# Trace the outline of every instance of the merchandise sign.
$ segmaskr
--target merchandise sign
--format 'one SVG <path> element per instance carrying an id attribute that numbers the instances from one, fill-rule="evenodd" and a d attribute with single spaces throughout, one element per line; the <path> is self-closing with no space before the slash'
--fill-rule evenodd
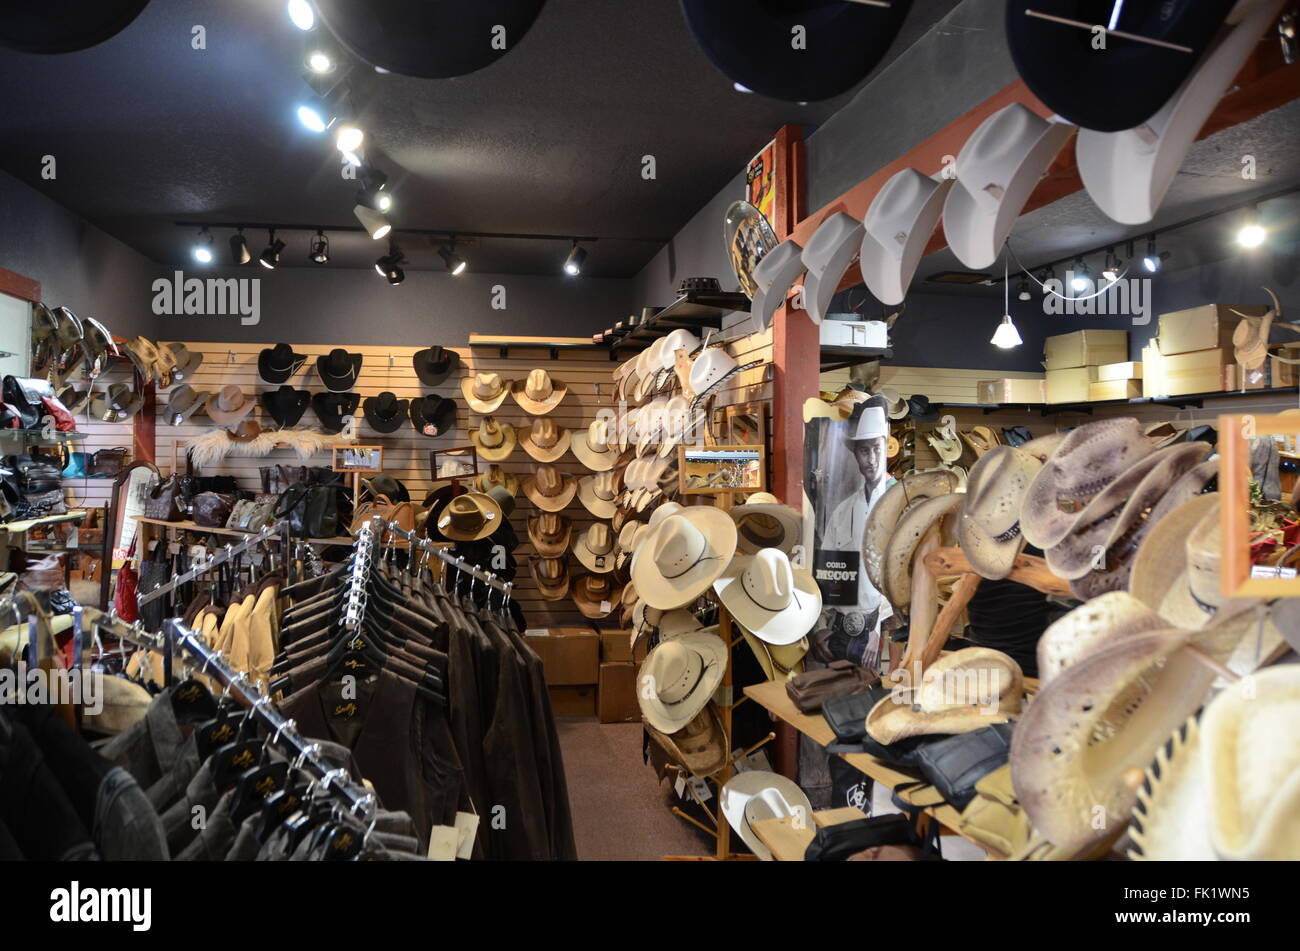
<path id="1" fill-rule="evenodd" d="M 813 575 L 822 593 L 823 604 L 837 606 L 855 606 L 858 602 L 858 577 L 860 565 L 860 552 L 819 549 L 814 552 Z"/>

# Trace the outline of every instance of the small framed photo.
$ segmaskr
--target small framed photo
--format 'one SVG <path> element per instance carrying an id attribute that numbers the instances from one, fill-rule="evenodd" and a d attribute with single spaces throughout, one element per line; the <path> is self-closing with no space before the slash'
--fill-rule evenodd
<path id="1" fill-rule="evenodd" d="M 1276 415 L 1225 415 L 1219 417 L 1218 431 L 1220 514 L 1220 578 L 1222 595 L 1232 598 L 1262 598 L 1267 599 L 1300 597 L 1300 577 L 1293 568 L 1251 563 L 1251 517 L 1249 491 L 1250 467 L 1249 438 L 1256 437 L 1288 436 L 1294 440 L 1300 438 L 1300 415 L 1288 413 Z"/>
<path id="2" fill-rule="evenodd" d="M 355 473 L 378 473 L 383 471 L 383 446 L 338 446 L 333 449 L 333 471 Z"/>
<path id="3" fill-rule="evenodd" d="M 686 495 L 737 492 L 749 493 L 766 490 L 766 455 L 764 445 L 758 444 L 703 447 L 678 446 L 679 493 Z"/>

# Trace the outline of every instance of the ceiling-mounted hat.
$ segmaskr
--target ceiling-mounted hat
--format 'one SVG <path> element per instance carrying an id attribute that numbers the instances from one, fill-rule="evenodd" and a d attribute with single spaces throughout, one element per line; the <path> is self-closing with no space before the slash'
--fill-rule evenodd
<path id="1" fill-rule="evenodd" d="M 434 394 L 411 399 L 409 409 L 409 417 L 414 428 L 426 436 L 435 437 L 445 435 L 455 429 L 457 415 L 457 406 L 454 400 Z"/>
<path id="2" fill-rule="evenodd" d="M 803 247 L 789 237 L 766 255 L 755 269 L 754 276 L 757 289 L 751 301 L 751 330 L 760 332 L 769 326 L 777 309 L 783 305 L 791 287 L 805 268 L 802 259 Z"/>
<path id="3" fill-rule="evenodd" d="M 0 45 L 26 53 L 41 54 L 67 53 L 87 49 L 106 41 L 130 25 L 147 4 L 149 0 L 63 0 L 58 3 L 27 2 L 10 5 L 0 26 Z"/>
<path id="4" fill-rule="evenodd" d="M 553 380 L 545 369 L 532 369 L 523 382 L 516 382 L 512 388 L 512 394 L 519 406 L 529 413 L 535 415 L 544 415 L 555 409 L 568 393 L 567 385 L 557 380 Z"/>
<path id="5" fill-rule="evenodd" d="M 565 455 L 569 450 L 571 443 L 571 434 L 569 430 L 559 426 L 551 418 L 543 417 L 531 422 L 520 440 L 520 444 L 534 460 L 544 463 L 553 463 Z"/>
<path id="6" fill-rule="evenodd" d="M 277 343 L 273 347 L 262 349 L 259 353 L 257 363 L 259 376 L 268 383 L 283 384 L 299 371 L 308 359 L 308 355 L 295 353 L 291 346 L 285 343 Z M 342 389 L 350 389 L 349 386 Z"/>
<path id="7" fill-rule="evenodd" d="M 206 404 L 207 415 L 216 422 L 224 426 L 231 426 L 248 416 L 255 409 L 256 402 L 243 393 L 239 386 L 232 384 L 223 387 L 211 395 Z"/>
<path id="8" fill-rule="evenodd" d="M 355 414 L 360 402 L 360 395 L 354 392 L 315 392 L 311 399 L 313 409 L 324 431 L 331 434 L 337 434 L 343 430 L 345 419 Z"/>
<path id="9" fill-rule="evenodd" d="M 135 392 L 126 383 L 112 383 L 104 393 L 94 394 L 90 400 L 90 415 L 96 419 L 105 422 L 120 422 L 132 417 L 142 408 L 144 401 L 143 393 Z"/>
<path id="10" fill-rule="evenodd" d="M 363 363 L 362 354 L 353 354 L 342 348 L 335 348 L 325 355 L 319 356 L 316 363 L 318 373 L 328 390 L 332 392 L 342 392 L 351 390 L 356 383 Z"/>
<path id="11" fill-rule="evenodd" d="M 610 423 L 607 418 L 602 417 L 593 421 L 588 427 L 573 434 L 571 441 L 571 448 L 574 455 L 585 467 L 594 472 L 610 471 L 617 461 L 618 454 L 611 445 Z"/>
<path id="12" fill-rule="evenodd" d="M 495 412 L 503 402 L 510 390 L 510 383 L 494 372 L 486 372 L 463 378 L 460 382 L 462 394 L 473 411 L 483 414 L 489 414 Z"/>
<path id="13" fill-rule="evenodd" d="M 832 0 L 805 0 L 795 3 L 760 0 L 682 0 L 682 9 L 694 37 L 709 60 L 732 81 L 762 95 L 793 102 L 820 101 L 844 93 L 866 78 L 885 55 L 909 11 L 910 0 L 896 0 L 885 7 Z"/>
<path id="14" fill-rule="evenodd" d="M 551 464 L 538 465 L 534 474 L 527 477 L 523 483 L 523 491 L 536 507 L 544 511 L 559 512 L 571 503 L 577 491 L 577 481 L 573 476 L 562 473 Z"/>
<path id="15" fill-rule="evenodd" d="M 859 252 L 863 234 L 862 223 L 843 212 L 835 212 L 822 221 L 802 252 L 802 262 L 807 271 L 803 285 L 803 308 L 815 324 L 820 324 L 828 310 L 841 278 Z"/>
<path id="16" fill-rule="evenodd" d="M 362 403 L 363 414 L 368 424 L 377 432 L 387 434 L 397 431 L 407 421 L 409 412 L 409 400 L 397 398 L 395 394 L 389 391 L 384 391 L 375 396 L 365 398 Z"/>
<path id="17" fill-rule="evenodd" d="M 461 366 L 461 361 L 458 352 L 435 345 L 418 351 L 412 357 L 412 363 L 417 376 L 424 385 L 432 387 L 440 385 Z"/>
<path id="18" fill-rule="evenodd" d="M 911 168 L 905 168 L 891 177 L 873 199 L 863 223 L 864 232 L 860 248 L 859 267 L 868 288 L 877 299 L 888 305 L 897 305 L 903 302 L 925 248 L 938 222 L 952 179 L 942 178 L 937 181 Z"/>
<path id="19" fill-rule="evenodd" d="M 292 427 L 300 421 L 313 395 L 308 390 L 299 390 L 287 385 L 282 385 L 276 390 L 260 393 L 259 400 L 263 409 L 281 428 Z"/>

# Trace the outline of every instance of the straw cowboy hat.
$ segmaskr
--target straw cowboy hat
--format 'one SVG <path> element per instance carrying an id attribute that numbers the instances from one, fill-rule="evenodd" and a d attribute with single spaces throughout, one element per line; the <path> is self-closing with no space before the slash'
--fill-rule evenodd
<path id="1" fill-rule="evenodd" d="M 944 234 L 953 253 L 967 268 L 984 269 L 994 265 L 1028 198 L 1074 130 L 1072 125 L 1044 120 L 1019 103 L 1012 103 L 989 116 L 963 145 L 956 160 L 957 181 L 946 196 L 942 215 Z"/>
<path id="2" fill-rule="evenodd" d="M 906 608 L 911 600 L 912 559 L 922 540 L 932 528 L 938 527 L 941 544 L 945 546 L 956 545 L 956 513 L 964 498 L 963 493 L 951 493 L 923 501 L 904 512 L 890 536 L 885 549 L 883 569 L 884 588 L 882 592 L 897 611 Z"/>
<path id="3" fill-rule="evenodd" d="M 1300 860 L 1300 832 L 1293 818 L 1300 807 L 1300 745 L 1297 741 L 1294 712 L 1300 701 L 1300 665 L 1282 665 L 1257 672 L 1230 685 L 1209 703 L 1199 720 L 1190 717 L 1157 752 L 1135 806 L 1129 858 L 1153 860 Z"/>
<path id="4" fill-rule="evenodd" d="M 203 354 L 199 352 L 190 352 L 184 343 L 172 342 L 165 345 L 160 351 L 170 354 L 172 362 L 171 377 L 173 384 L 187 381 L 191 379 L 203 361 Z"/>
<path id="5" fill-rule="evenodd" d="M 979 647 L 972 647 L 944 654 L 923 673 L 920 686 L 895 688 L 872 708 L 865 720 L 865 732 L 878 743 L 887 745 L 912 736 L 967 733 L 990 725 L 1006 722 L 1020 712 L 1023 695 L 1023 673 L 1015 660 L 1000 651 Z"/>
<path id="6" fill-rule="evenodd" d="M 720 807 L 730 826 L 757 857 L 763 861 L 773 861 L 772 853 L 753 830 L 752 823 L 767 819 L 792 819 L 796 830 L 813 830 L 813 807 L 805 792 L 791 780 L 777 773 L 761 770 L 747 770 L 734 776 L 724 784 L 720 792 Z"/>
<path id="7" fill-rule="evenodd" d="M 133 391 L 131 387 L 124 383 L 112 383 L 101 393 L 96 393 L 91 396 L 89 404 L 89 413 L 93 418 L 105 422 L 120 422 L 132 417 L 143 407 L 144 401 L 143 393 Z"/>
<path id="8" fill-rule="evenodd" d="M 1022 507 L 1021 519 L 1022 529 L 1029 544 L 1045 550 L 1050 549 L 1063 539 L 1088 503 L 1125 469 L 1154 450 L 1150 442 L 1144 438 L 1135 419 L 1126 417 L 1096 421 L 1083 425 L 1067 434 L 1031 484 Z"/>
<path id="9" fill-rule="evenodd" d="M 1168 628 L 1168 621 L 1133 596 L 1122 590 L 1103 594 L 1082 604 L 1047 627 L 1040 638 L 1036 648 L 1040 683 L 1047 684 L 1064 670 L 1095 650 L 1128 637 Z"/>
<path id="10" fill-rule="evenodd" d="M 1197 135 L 1258 43 L 1260 36 L 1271 26 L 1284 6 L 1286 0 L 1262 0 L 1248 7 L 1246 16 L 1237 24 L 1220 33 L 1190 75 L 1168 101 L 1144 123 L 1122 131 L 1104 132 L 1082 129 L 1076 147 L 1078 170 L 1089 195 L 1100 210 L 1119 223 L 1137 225 L 1153 219 Z"/>
<path id="11" fill-rule="evenodd" d="M 741 633 L 762 668 L 767 679 L 771 681 L 783 681 L 804 672 L 804 659 L 811 647 L 807 636 L 789 645 L 775 645 L 759 639 L 741 626 Z"/>
<path id="12" fill-rule="evenodd" d="M 699 337 L 689 330 L 684 328 L 677 328 L 666 336 L 660 350 L 660 369 L 671 371 L 676 367 L 676 352 L 683 349 L 688 360 L 700 347 L 701 343 Z"/>
<path id="13" fill-rule="evenodd" d="M 1003 579 L 1010 574 L 1025 542 L 1020 525 L 1021 504 L 1031 482 L 1043 465 L 1038 458 L 1023 449 L 998 445 L 977 461 L 970 471 L 957 525 L 957 537 L 962 550 L 977 573 L 984 578 Z"/>
<path id="14" fill-rule="evenodd" d="M 711 776 L 730 762 L 730 750 L 729 739 L 713 704 L 707 704 L 688 724 L 672 734 L 664 734 L 642 718 L 648 734 L 672 761 L 684 767 L 693 775 L 701 777 Z"/>
<path id="15" fill-rule="evenodd" d="M 873 295 L 886 305 L 897 305 L 903 302 L 925 248 L 938 222 L 949 189 L 953 183 L 951 179 L 934 180 L 911 168 L 905 168 L 891 177 L 875 196 L 864 219 L 859 264 L 863 279 Z"/>
<path id="16" fill-rule="evenodd" d="M 779 548 L 789 556 L 802 539 L 803 519 L 799 512 L 781 503 L 775 495 L 763 491 L 749 495 L 743 504 L 735 506 L 729 511 L 737 526 L 739 551 L 743 554 L 754 554 L 763 548 Z"/>
<path id="17" fill-rule="evenodd" d="M 723 605 L 744 628 L 761 639 L 781 646 L 801 640 L 812 628 L 820 615 L 822 604 L 821 591 L 809 571 L 792 567 L 786 554 L 779 549 L 766 548 L 753 555 L 737 555 L 713 586 Z"/>
<path id="18" fill-rule="evenodd" d="M 318 374 L 328 390 L 332 392 L 343 392 L 351 390 L 356 384 L 363 362 L 363 355 L 351 353 L 344 348 L 334 348 L 328 354 L 317 357 L 316 365 Z"/>
<path id="19" fill-rule="evenodd" d="M 469 434 L 479 456 L 490 462 L 500 462 L 509 457 L 517 445 L 517 433 L 510 423 L 500 423 L 492 416 L 485 416 L 480 421 L 479 428 Z"/>
<path id="20" fill-rule="evenodd" d="M 777 309 L 784 304 L 791 287 L 804 269 L 802 258 L 803 248 L 792 239 L 785 239 L 760 260 L 753 273 L 757 290 L 751 301 L 751 331 L 760 332 L 769 327 Z"/>
<path id="21" fill-rule="evenodd" d="M 1262 318 L 1243 314 L 1234 310 L 1241 318 L 1233 332 L 1232 338 L 1235 362 L 1247 370 L 1255 370 L 1263 366 L 1268 357 L 1268 342 L 1275 317 L 1281 314 L 1281 306 L 1275 293 L 1266 286 L 1265 291 L 1270 297 L 1273 305 Z"/>
<path id="22" fill-rule="evenodd" d="M 864 568 L 873 586 L 880 592 L 884 589 L 884 558 L 886 547 L 895 527 L 907 508 L 927 499 L 954 493 L 958 483 L 956 475 L 950 471 L 939 469 L 909 473 L 891 485 L 868 512 L 863 534 L 862 549 Z"/>
<path id="23" fill-rule="evenodd" d="M 600 619 L 608 616 L 620 602 L 622 590 L 607 573 L 584 575 L 572 584 L 571 597 L 582 615 L 590 619 Z"/>
<path id="24" fill-rule="evenodd" d="M 545 369 L 532 369 L 524 381 L 515 383 L 512 388 L 512 395 L 519 406 L 531 415 L 544 415 L 555 409 L 568 393 L 567 385 L 551 378 Z"/>
<path id="25" fill-rule="evenodd" d="M 532 421 L 519 443 L 530 456 L 538 462 L 553 463 L 567 453 L 571 444 L 571 433 L 566 429 L 557 425 L 551 418 L 542 418 Z"/>
<path id="26" fill-rule="evenodd" d="M 539 557 L 530 559 L 530 571 L 539 592 L 543 599 L 550 601 L 562 600 L 569 595 L 570 583 L 566 561 L 563 557 L 551 558 Z"/>
<path id="27" fill-rule="evenodd" d="M 977 459 L 1002 443 L 995 430 L 987 426 L 977 425 L 968 430 L 958 430 L 958 436 L 976 455 Z"/>
<path id="28" fill-rule="evenodd" d="M 582 564 L 592 573 L 606 573 L 614 571 L 616 552 L 616 537 L 606 522 L 594 522 L 574 541 L 573 553 Z"/>
<path id="29" fill-rule="evenodd" d="M 807 271 L 803 285 L 803 301 L 805 311 L 815 324 L 820 324 L 827 312 L 841 278 L 859 252 L 863 234 L 863 224 L 843 212 L 835 212 L 821 222 L 802 252 L 802 262 Z"/>
<path id="30" fill-rule="evenodd" d="M 705 707 L 723 678 L 727 664 L 727 647 L 717 635 L 697 632 L 677 636 L 658 645 L 648 653 L 640 671 L 637 694 L 643 717 L 656 729 L 671 734 L 685 726 Z"/>
<path id="31" fill-rule="evenodd" d="M 570 447 L 575 457 L 588 469 L 594 472 L 603 472 L 613 469 L 619 454 L 612 448 L 609 421 L 603 417 L 595 420 L 584 430 L 580 430 L 572 435 Z"/>
<path id="32" fill-rule="evenodd" d="M 244 394 L 236 384 L 223 387 L 210 396 L 206 404 L 207 415 L 216 422 L 224 426 L 233 425 L 248 416 L 256 406 L 256 402 Z"/>
<path id="33" fill-rule="evenodd" d="M 460 379 L 461 393 L 472 410 L 482 414 L 492 414 L 500 407 L 510 390 L 510 383 L 494 372 L 484 372 Z"/>
<path id="34" fill-rule="evenodd" d="M 577 491 L 577 481 L 573 476 L 562 473 L 552 465 L 540 465 L 533 474 L 526 477 L 523 483 L 523 490 L 526 497 L 539 509 L 550 512 L 560 512 L 572 502 Z"/>
<path id="35" fill-rule="evenodd" d="M 145 382 L 157 379 L 160 358 L 155 344 L 142 336 L 137 336 L 125 345 L 123 350 Z"/>
<path id="36" fill-rule="evenodd" d="M 485 492 L 494 486 L 502 487 L 513 496 L 517 496 L 519 487 L 517 476 L 513 473 L 506 472 L 499 464 L 494 463 L 489 466 L 488 471 L 479 473 L 475 479 L 475 488 L 481 492 Z"/>
<path id="37" fill-rule="evenodd" d="M 602 472 L 582 477 L 578 480 L 578 498 L 583 505 L 592 515 L 602 519 L 612 518 L 616 509 L 615 503 L 617 478 L 613 472 Z"/>
<path id="38" fill-rule="evenodd" d="M 567 518 L 555 512 L 544 512 L 540 515 L 527 520 L 527 531 L 528 537 L 538 554 L 547 557 L 560 557 L 569 549 L 572 537 L 572 524 Z"/>
<path id="39" fill-rule="evenodd" d="M 503 522 L 503 513 L 499 499 L 488 493 L 470 492 L 454 497 L 442 510 L 436 520 L 437 529 L 446 538 L 458 541 L 475 541 L 491 535 Z"/>
<path id="40" fill-rule="evenodd" d="M 645 523 L 629 521 L 622 525 L 617 537 L 617 544 L 616 569 L 622 571 L 628 564 L 637 547 L 644 539 L 649 530 L 649 526 Z"/>
<path id="41" fill-rule="evenodd" d="M 638 547 L 631 566 L 631 578 L 647 605 L 665 610 L 688 605 L 706 591 L 723 574 L 735 551 L 737 536 L 735 524 L 726 512 L 709 506 L 682 507 L 651 524 L 651 530 Z"/>
<path id="42" fill-rule="evenodd" d="M 1167 514 L 1199 495 L 1216 492 L 1218 485 L 1219 463 L 1216 456 L 1198 464 L 1179 478 L 1156 504 L 1146 522 L 1153 527 L 1161 522 Z"/>
<path id="43" fill-rule="evenodd" d="M 720 347 L 711 347 L 702 351 L 693 362 L 689 378 L 691 389 L 697 398 L 732 374 L 739 367 L 736 359 Z"/>

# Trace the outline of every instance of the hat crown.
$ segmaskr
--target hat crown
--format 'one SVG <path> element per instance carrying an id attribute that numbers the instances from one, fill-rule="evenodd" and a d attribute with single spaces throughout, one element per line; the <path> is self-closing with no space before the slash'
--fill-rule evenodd
<path id="1" fill-rule="evenodd" d="M 493 372 L 476 373 L 472 390 L 477 398 L 483 400 L 491 400 L 501 393 L 503 386 L 500 374 Z"/>
<path id="2" fill-rule="evenodd" d="M 592 490 L 595 497 L 604 501 L 612 501 L 615 497 L 615 478 L 612 472 L 597 473 L 592 482 Z"/>
<path id="3" fill-rule="evenodd" d="M 348 352 L 341 348 L 335 348 L 327 355 L 324 362 L 326 370 L 335 375 L 343 375 L 349 373 L 352 367 L 352 361 Z"/>
<path id="4" fill-rule="evenodd" d="M 860 223 L 844 212 L 836 212 L 824 220 L 817 228 L 804 250 L 803 259 L 805 264 L 812 266 L 826 261 L 845 240 L 861 228 Z"/>
<path id="5" fill-rule="evenodd" d="M 564 527 L 561 518 L 558 513 L 547 512 L 542 514 L 537 523 L 538 533 L 545 538 L 557 538 L 564 533 Z"/>
<path id="6" fill-rule="evenodd" d="M 778 612 L 787 608 L 794 596 L 794 585 L 793 572 L 787 557 L 779 549 L 767 548 L 759 551 L 742 573 L 741 582 L 750 599 L 767 611 Z"/>
<path id="7" fill-rule="evenodd" d="M 723 349 L 714 347 L 704 351 L 695 361 L 692 367 L 690 381 L 693 390 L 698 394 L 709 386 L 721 379 L 738 365 L 733 357 Z"/>
<path id="8" fill-rule="evenodd" d="M 531 428 L 531 441 L 540 448 L 547 449 L 554 448 L 559 441 L 559 434 L 555 423 L 550 418 L 543 418 L 535 421 Z"/>
<path id="9" fill-rule="evenodd" d="M 562 580 L 564 575 L 564 564 L 561 559 L 549 558 L 540 558 L 537 563 L 536 573 L 539 578 L 553 584 Z"/>
<path id="10" fill-rule="evenodd" d="M 880 242 L 884 248 L 892 253 L 901 251 L 923 205 L 938 184 L 915 169 L 908 168 L 890 178 L 883 187 L 869 209 L 864 224 Z"/>
<path id="11" fill-rule="evenodd" d="M 1020 160 L 1049 124 L 1019 103 L 1013 103 L 988 118 L 977 130 L 959 152 L 956 167 L 958 180 L 974 197 L 987 193 L 1000 200 L 1001 195 L 990 192 L 990 187 L 1004 189 Z"/>
<path id="12" fill-rule="evenodd" d="M 586 545 L 594 553 L 602 555 L 612 553 L 614 546 L 614 537 L 608 525 L 603 522 L 596 522 L 588 529 Z"/>
<path id="13" fill-rule="evenodd" d="M 700 653 L 684 644 L 680 640 L 674 639 L 662 643 L 653 653 L 648 674 L 652 679 L 651 686 L 661 701 L 667 704 L 676 704 L 688 697 L 703 678 L 704 659 Z"/>
<path id="14" fill-rule="evenodd" d="M 655 549 L 654 560 L 659 573 L 667 579 L 679 578 L 704 559 L 707 551 L 707 541 L 702 532 L 685 517 L 678 515 L 665 520 Z"/>
<path id="15" fill-rule="evenodd" d="M 538 467 L 535 478 L 535 483 L 540 494 L 547 497 L 554 497 L 561 494 L 563 486 L 562 479 L 558 471 L 552 466 L 547 465 Z"/>
<path id="16" fill-rule="evenodd" d="M 479 429 L 479 440 L 482 445 L 492 449 L 504 443 L 504 433 L 494 417 L 488 416 L 481 421 Z"/>
<path id="17" fill-rule="evenodd" d="M 608 421 L 604 418 L 598 418 L 591 423 L 588 428 L 587 441 L 588 447 L 594 452 L 609 452 L 609 428 Z"/>
<path id="18" fill-rule="evenodd" d="M 243 397 L 242 392 L 237 385 L 226 385 L 219 391 L 216 402 L 219 409 L 226 411 L 233 411 L 243 404 Z"/>
<path id="19" fill-rule="evenodd" d="M 450 524 L 459 530 L 474 531 L 483 526 L 485 515 L 477 503 L 467 495 L 462 495 L 454 499 L 448 504 L 447 513 Z"/>
<path id="20" fill-rule="evenodd" d="M 537 401 L 543 401 L 550 397 L 553 391 L 553 386 L 548 373 L 544 370 L 536 369 L 530 371 L 526 379 L 524 388 L 525 394 L 528 398 Z"/>

